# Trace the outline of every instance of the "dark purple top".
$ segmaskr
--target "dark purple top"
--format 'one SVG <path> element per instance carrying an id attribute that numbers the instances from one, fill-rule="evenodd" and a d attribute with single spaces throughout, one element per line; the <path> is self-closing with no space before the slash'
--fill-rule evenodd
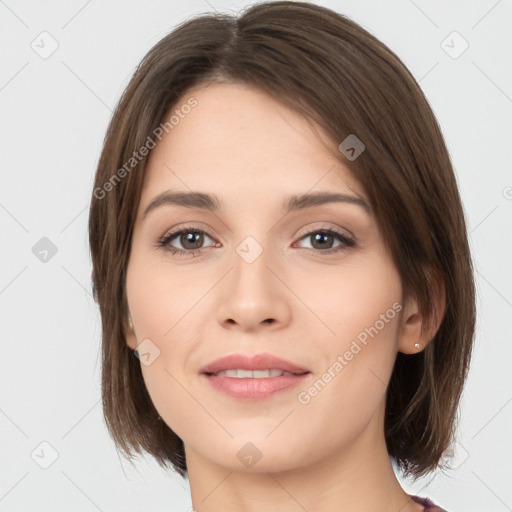
<path id="1" fill-rule="evenodd" d="M 433 503 L 430 499 L 426 498 L 421 498 L 417 496 L 414 496 L 410 495 L 411 499 L 416 502 L 424 506 L 424 510 L 430 512 L 447 512 L 446 510 L 439 507 Z"/>

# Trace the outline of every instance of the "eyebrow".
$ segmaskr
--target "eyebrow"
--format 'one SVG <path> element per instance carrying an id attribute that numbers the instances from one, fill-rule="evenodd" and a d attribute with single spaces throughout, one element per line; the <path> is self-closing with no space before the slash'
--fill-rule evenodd
<path id="1" fill-rule="evenodd" d="M 197 208 L 215 212 L 219 212 L 222 208 L 222 203 L 217 196 L 200 192 L 175 192 L 167 191 L 155 197 L 147 207 L 143 214 L 143 219 L 152 211 L 164 205 L 175 205 L 188 208 Z M 290 212 L 318 206 L 330 203 L 346 203 L 359 206 L 369 212 L 370 207 L 367 201 L 360 197 L 340 193 L 322 192 L 316 192 L 289 196 L 285 198 L 282 204 L 282 208 L 283 212 Z"/>

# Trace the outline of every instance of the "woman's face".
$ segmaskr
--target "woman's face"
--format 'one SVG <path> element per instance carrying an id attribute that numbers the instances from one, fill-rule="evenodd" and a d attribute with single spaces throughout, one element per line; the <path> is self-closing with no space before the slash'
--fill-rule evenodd
<path id="1" fill-rule="evenodd" d="M 127 298 L 135 333 L 127 332 L 127 344 L 133 349 L 139 346 L 142 373 L 152 401 L 164 421 L 184 442 L 187 456 L 234 470 L 278 471 L 297 467 L 349 451 L 359 442 L 382 443 L 385 396 L 405 321 L 401 282 L 361 186 L 345 165 L 329 156 L 304 119 L 257 90 L 236 84 L 214 84 L 207 88 L 188 91 L 175 107 L 181 114 L 151 153 L 134 231 L 127 276 Z M 234 354 L 252 355 L 267 353 L 286 360 L 309 372 L 299 377 L 286 376 L 246 380 L 201 374 L 201 369 L 218 358 Z M 184 198 L 181 205 L 171 200 L 170 194 L 208 194 L 218 199 L 218 210 L 210 209 L 207 201 L 197 202 Z M 288 198 L 312 194 L 340 194 L 340 201 L 293 201 Z M 274 392 L 270 382 L 294 384 Z M 213 382 L 223 382 L 232 393 L 220 392 Z M 198 103 L 192 108 L 182 108 L 192 95 Z"/>

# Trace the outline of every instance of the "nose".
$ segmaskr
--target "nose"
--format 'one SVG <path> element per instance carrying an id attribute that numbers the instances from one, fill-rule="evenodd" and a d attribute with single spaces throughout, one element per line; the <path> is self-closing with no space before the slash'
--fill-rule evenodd
<path id="1" fill-rule="evenodd" d="M 238 251 L 234 251 L 230 261 L 232 269 L 222 281 L 218 297 L 217 317 L 219 322 L 223 327 L 231 329 L 238 329 L 245 332 L 255 331 L 259 329 L 274 330 L 283 328 L 289 324 L 291 315 L 289 292 L 283 283 L 279 263 L 272 256 L 270 249 L 265 248 L 254 260 L 254 250 L 257 254 L 261 250 L 253 244 L 247 246 L 248 250 L 244 252 L 244 247 L 238 247 Z"/>

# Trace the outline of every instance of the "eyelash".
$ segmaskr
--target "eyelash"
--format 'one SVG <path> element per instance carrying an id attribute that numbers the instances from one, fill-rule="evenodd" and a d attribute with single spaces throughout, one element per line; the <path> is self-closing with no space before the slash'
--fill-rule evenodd
<path id="1" fill-rule="evenodd" d="M 169 245 L 172 240 L 184 233 L 195 233 L 206 235 L 213 240 L 213 237 L 207 232 L 192 226 L 187 226 L 178 230 L 167 233 L 156 242 L 158 248 L 171 252 L 172 255 L 183 256 L 193 256 L 202 252 L 205 248 L 189 250 L 178 249 Z M 351 247 L 355 246 L 355 240 L 342 233 L 330 228 L 321 228 L 302 234 L 299 241 L 309 236 L 320 233 L 326 235 L 331 235 L 338 239 L 343 245 L 325 250 L 305 248 L 308 250 L 321 255 L 328 255 L 344 251 Z"/>

